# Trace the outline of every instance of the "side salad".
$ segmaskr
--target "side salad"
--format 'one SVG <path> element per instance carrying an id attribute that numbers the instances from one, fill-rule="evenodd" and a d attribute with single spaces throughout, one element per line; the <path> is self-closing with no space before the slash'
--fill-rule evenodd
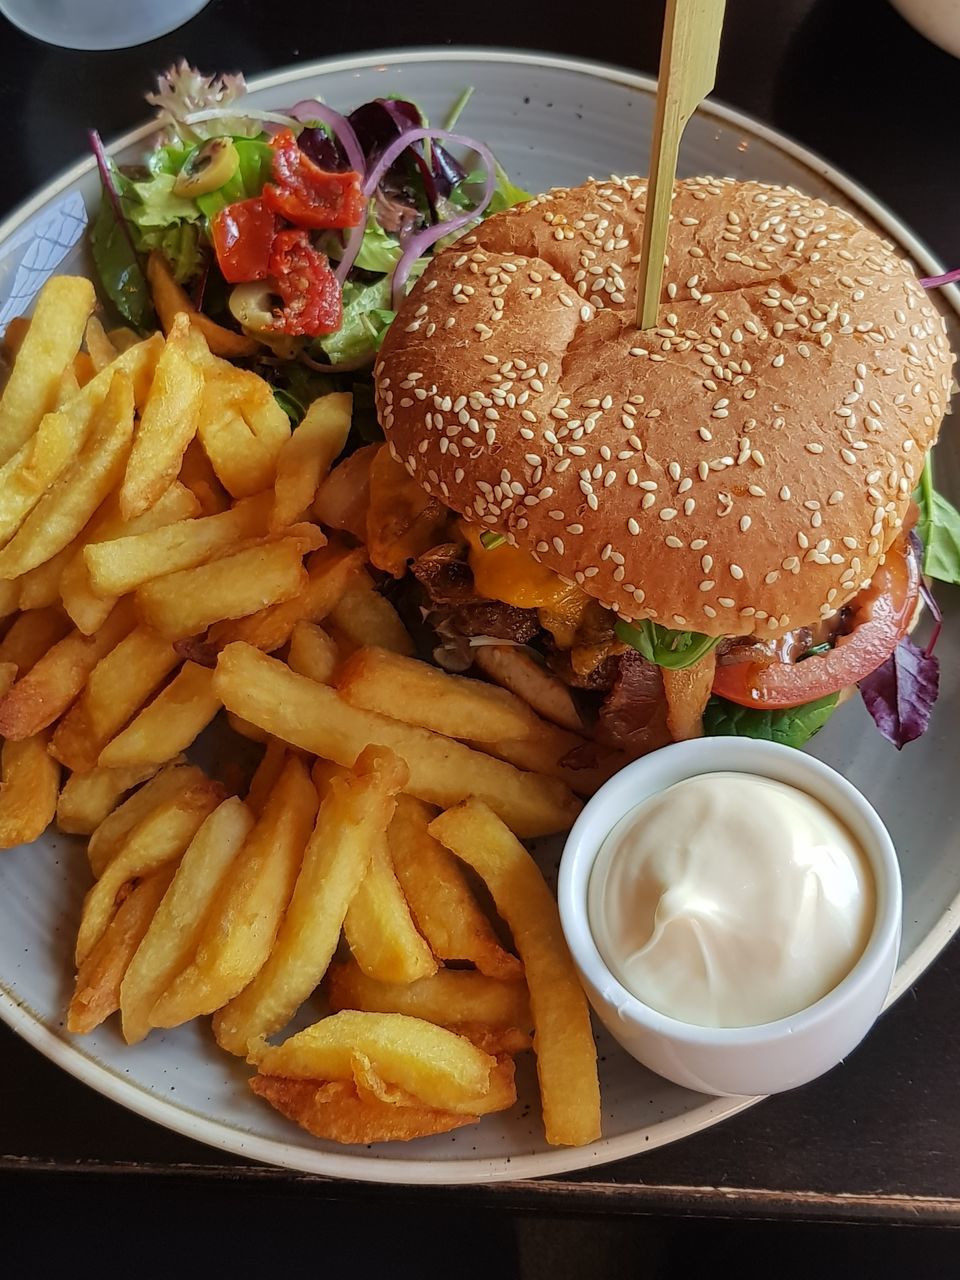
<path id="1" fill-rule="evenodd" d="M 304 100 L 285 111 L 262 111 L 247 105 L 243 75 L 205 76 L 182 61 L 163 74 L 148 97 L 163 131 L 141 166 L 118 166 L 108 158 L 97 133 L 90 134 L 103 185 L 103 198 L 91 231 L 91 247 L 102 294 L 137 331 L 157 327 L 148 276 L 157 259 L 197 310 L 230 333 L 247 335 L 246 347 L 231 343 L 229 354 L 241 353 L 277 386 L 283 405 L 296 421 L 307 402 L 322 389 L 321 378 L 353 374 L 370 366 L 399 303 L 436 250 L 474 221 L 530 197 L 513 184 L 485 144 L 453 130 L 472 93 L 466 89 L 439 128 L 431 126 L 415 102 L 385 96 L 362 104 L 345 117 L 319 100 Z"/>

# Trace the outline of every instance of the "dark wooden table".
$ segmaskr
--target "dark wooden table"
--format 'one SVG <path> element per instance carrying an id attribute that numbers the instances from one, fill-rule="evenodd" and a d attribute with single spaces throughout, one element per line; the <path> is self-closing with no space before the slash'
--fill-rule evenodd
<path id="1" fill-rule="evenodd" d="M 0 1027 L 0 1173 L 24 1182 L 72 1173 L 110 1181 L 135 1177 L 213 1191 L 225 1184 L 310 1190 L 313 1201 L 402 1203 L 404 1197 L 421 1207 L 538 1209 L 552 1213 L 685 1214 L 859 1221 L 960 1223 L 960 1039 L 957 998 L 959 943 L 948 949 L 843 1066 L 808 1087 L 772 1100 L 693 1138 L 633 1159 L 553 1180 L 419 1191 L 328 1181 L 252 1164 L 190 1142 L 120 1109 L 61 1072 Z M 156 71 L 182 55 L 206 70 L 243 68 L 248 75 L 300 61 L 372 47 L 425 44 L 489 44 L 564 52 L 652 71 L 656 65 L 662 7 L 651 2 L 626 8 L 634 18 L 586 22 L 584 7 L 543 0 L 454 5 L 448 0 L 368 0 L 367 4 L 322 5 L 306 0 L 269 5 L 259 0 L 214 0 L 203 13 L 176 33 L 138 49 L 96 54 L 73 53 L 39 45 L 0 21 L 0 118 L 5 126 L 1 214 L 85 150 L 84 129 L 95 124 L 106 138 L 144 119 L 142 94 Z M 951 265 L 960 262 L 960 192 L 956 164 L 960 119 L 960 65 L 922 41 L 880 0 L 731 0 L 716 95 L 815 148 L 894 207 Z"/>

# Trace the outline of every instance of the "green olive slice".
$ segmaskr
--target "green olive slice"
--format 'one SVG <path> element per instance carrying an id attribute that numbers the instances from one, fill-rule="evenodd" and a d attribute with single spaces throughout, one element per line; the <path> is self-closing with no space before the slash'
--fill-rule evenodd
<path id="1" fill-rule="evenodd" d="M 176 195 L 189 198 L 200 196 L 219 189 L 233 177 L 239 166 L 239 154 L 231 139 L 221 136 L 209 140 L 190 154 L 176 178 L 173 190 Z"/>

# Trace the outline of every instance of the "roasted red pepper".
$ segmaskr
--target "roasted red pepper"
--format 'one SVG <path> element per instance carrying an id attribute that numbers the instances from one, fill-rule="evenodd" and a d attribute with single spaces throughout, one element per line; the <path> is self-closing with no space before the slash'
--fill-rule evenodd
<path id="1" fill-rule="evenodd" d="M 241 283 L 265 279 L 270 272 L 270 258 L 278 224 L 277 216 L 266 206 L 260 197 L 230 204 L 215 214 L 211 220 L 211 232 L 218 264 L 224 279 L 230 283 Z"/>
<path id="2" fill-rule="evenodd" d="M 301 151 L 291 130 L 282 130 L 273 139 L 271 145 L 274 151 L 272 170 L 274 182 L 264 187 L 262 197 L 268 208 L 299 227 L 314 229 L 342 229 L 358 225 L 364 217 L 365 201 L 361 190 L 360 175 L 354 171 L 339 173 L 324 171 Z"/>
<path id="3" fill-rule="evenodd" d="M 327 257 L 313 246 L 306 230 L 284 230 L 275 235 L 269 263 L 269 274 L 274 278 L 285 307 L 277 316 L 275 327 L 277 332 L 297 336 L 319 336 L 333 332 L 339 328 L 342 318 L 342 297 L 340 285 L 329 264 Z"/>

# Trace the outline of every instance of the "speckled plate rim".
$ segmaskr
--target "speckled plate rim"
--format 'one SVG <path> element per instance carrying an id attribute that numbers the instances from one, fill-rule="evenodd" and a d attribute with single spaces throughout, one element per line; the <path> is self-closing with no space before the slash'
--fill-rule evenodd
<path id="1" fill-rule="evenodd" d="M 308 1173 L 363 1181 L 415 1185 L 446 1185 L 543 1177 L 600 1165 L 639 1154 L 696 1133 L 761 1101 L 761 1097 L 711 1099 L 679 1116 L 582 1148 L 562 1148 L 526 1155 L 450 1161 L 380 1158 L 321 1150 L 315 1152 L 277 1140 L 259 1137 L 223 1120 L 211 1119 L 155 1097 L 58 1035 L 0 983 L 0 1019 L 47 1058 L 112 1101 L 181 1135 L 240 1156 Z M 605 80 L 637 92 L 655 93 L 656 79 L 619 66 L 583 59 L 488 47 L 456 46 L 379 50 L 316 61 L 259 76 L 248 82 L 251 92 L 281 88 L 318 75 L 365 70 L 387 61 L 393 64 L 469 61 L 547 68 Z M 743 113 L 708 100 L 700 112 L 748 133 L 799 162 L 831 184 L 878 225 L 928 274 L 937 274 L 944 269 L 925 244 L 882 203 L 816 153 Z M 921 943 L 900 962 L 885 1008 L 907 990 L 947 944 L 960 925 L 960 898 L 957 894 Z M 96 165 L 92 156 L 70 167 L 22 204 L 0 223 L 0 243 Z M 149 122 L 111 141 L 106 150 L 111 154 L 150 137 L 157 129 Z M 940 290 L 941 300 L 960 317 L 960 290 L 953 286 Z"/>

